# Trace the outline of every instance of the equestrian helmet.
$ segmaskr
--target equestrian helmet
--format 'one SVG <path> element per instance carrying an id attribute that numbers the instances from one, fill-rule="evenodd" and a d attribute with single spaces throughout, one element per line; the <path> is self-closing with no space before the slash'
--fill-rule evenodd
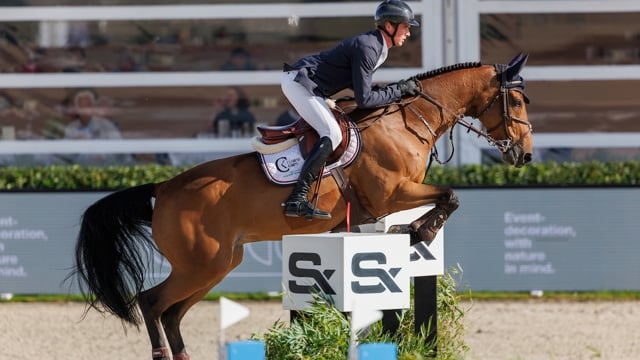
<path id="1" fill-rule="evenodd" d="M 413 11 L 408 4 L 401 0 L 386 0 L 378 5 L 375 15 L 375 22 L 377 26 L 382 26 L 386 20 L 394 24 L 405 23 L 416 27 L 421 26 L 419 22 L 415 20 Z"/>

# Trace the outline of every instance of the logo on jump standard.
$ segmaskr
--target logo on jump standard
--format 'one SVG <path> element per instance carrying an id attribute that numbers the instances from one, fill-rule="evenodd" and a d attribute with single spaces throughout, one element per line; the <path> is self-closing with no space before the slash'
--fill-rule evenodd
<path id="1" fill-rule="evenodd" d="M 403 293 L 395 278 L 403 267 L 387 267 L 387 256 L 381 252 L 363 252 L 353 254 L 351 262 L 351 273 L 355 278 L 368 279 L 369 284 L 364 284 L 357 280 L 351 281 L 351 290 L 356 294 Z M 299 279 L 307 279 L 301 284 L 296 280 L 289 280 L 288 285 L 291 292 L 297 294 L 309 294 L 321 291 L 327 295 L 335 295 L 336 292 L 330 283 L 332 277 L 337 270 L 333 268 L 327 268 L 323 266 L 320 254 L 312 252 L 294 252 L 289 256 L 288 265 L 289 273 Z M 368 262 L 376 262 L 379 266 L 371 266 Z M 300 266 L 311 263 L 311 267 Z M 377 282 L 371 283 L 372 279 L 376 278 Z M 310 285 L 308 279 L 313 279 Z M 369 264 L 363 267 L 363 263 Z"/>

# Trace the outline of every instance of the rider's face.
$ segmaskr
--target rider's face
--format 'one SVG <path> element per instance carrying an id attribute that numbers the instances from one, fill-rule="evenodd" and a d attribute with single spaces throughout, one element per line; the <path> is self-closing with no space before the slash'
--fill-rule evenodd
<path id="1" fill-rule="evenodd" d="M 394 38 L 395 42 L 397 46 L 402 46 L 404 42 L 411 34 L 410 35 L 410 30 L 411 26 L 409 24 L 405 23 L 401 23 L 398 25 L 398 29 Z"/>
<path id="2" fill-rule="evenodd" d="M 402 46 L 405 40 L 411 35 L 410 32 L 411 25 L 407 23 L 401 23 L 397 25 L 397 32 L 395 28 L 395 25 L 390 22 L 386 22 L 385 24 L 388 34 L 393 34 L 395 30 L 395 35 L 393 39 L 393 43 L 395 43 L 395 46 Z"/>

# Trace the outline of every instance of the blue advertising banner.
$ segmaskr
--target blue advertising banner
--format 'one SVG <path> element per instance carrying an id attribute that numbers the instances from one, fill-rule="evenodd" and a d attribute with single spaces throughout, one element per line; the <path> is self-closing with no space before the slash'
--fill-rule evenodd
<path id="1" fill-rule="evenodd" d="M 459 263 L 464 272 L 460 286 L 474 290 L 509 291 L 550 290 L 580 291 L 597 290 L 640 290 L 640 224 L 637 219 L 640 212 L 640 188 L 554 188 L 522 189 L 465 189 L 457 191 L 461 205 L 448 222 L 444 231 L 444 254 L 445 270 Z M 73 265 L 75 240 L 81 215 L 85 208 L 107 193 L 0 193 L 0 293 L 30 294 L 35 293 L 78 293 L 76 285 L 64 281 Z M 244 262 L 213 290 L 217 292 L 280 292 L 282 288 L 282 250 L 280 242 L 267 241 L 246 245 Z M 162 281 L 171 269 L 161 255 L 155 255 L 149 274 L 149 284 Z"/>
<path id="2" fill-rule="evenodd" d="M 473 290 L 559 290 L 568 291 L 609 290 L 640 290 L 640 221 L 640 188 L 542 188 L 538 189 L 489 189 L 457 191 L 461 205 L 447 224 L 445 230 L 445 266 L 449 267 L 459 263 L 464 271 L 463 282 Z"/>
<path id="3" fill-rule="evenodd" d="M 79 293 L 78 285 L 65 280 L 74 265 L 74 249 L 81 216 L 86 207 L 107 194 L 71 192 L 67 193 L 0 193 L 0 293 L 29 294 L 35 293 L 46 294 Z M 215 290 L 221 292 L 264 292 L 281 290 L 281 260 L 282 254 L 280 242 L 267 241 L 246 245 L 245 250 L 245 261 L 228 276 Z M 155 254 L 150 264 L 148 284 L 161 282 L 171 269 L 168 263 L 160 254 Z"/>

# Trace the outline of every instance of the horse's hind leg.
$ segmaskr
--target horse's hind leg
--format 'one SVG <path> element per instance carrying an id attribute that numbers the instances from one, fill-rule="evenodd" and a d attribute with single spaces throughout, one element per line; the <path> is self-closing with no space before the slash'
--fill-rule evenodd
<path id="1" fill-rule="evenodd" d="M 188 298 L 196 291 L 200 290 L 203 286 L 198 286 L 192 281 L 195 276 L 191 277 L 187 275 L 182 276 L 172 271 L 168 278 L 160 284 L 139 294 L 138 299 L 138 303 L 144 319 L 152 346 L 152 359 L 171 360 L 173 356 L 172 348 L 164 329 L 161 318 L 162 314 L 174 304 Z"/>
<path id="2" fill-rule="evenodd" d="M 162 283 L 154 287 L 139 294 L 138 297 L 138 305 L 143 316 L 150 340 L 152 347 L 152 359 L 167 360 L 171 360 L 172 353 L 168 342 L 160 319 L 160 315 L 164 309 L 158 301 L 159 295 L 165 283 Z"/>
<path id="3" fill-rule="evenodd" d="M 190 358 L 186 351 L 186 348 L 180 330 L 180 324 L 184 316 L 190 308 L 198 302 L 218 283 L 233 269 L 241 263 L 243 256 L 243 247 L 241 246 L 234 249 L 232 261 L 230 267 L 221 274 L 217 275 L 209 284 L 186 299 L 173 305 L 162 314 L 162 322 L 165 332 L 173 353 L 173 360 L 189 360 Z"/>
<path id="4" fill-rule="evenodd" d="M 173 353 L 173 360 L 189 360 L 190 358 L 187 352 L 180 330 L 180 322 L 188 310 L 205 296 L 210 289 L 208 286 L 190 296 L 188 299 L 181 301 L 173 305 L 162 314 L 162 323 L 168 340 Z"/>

